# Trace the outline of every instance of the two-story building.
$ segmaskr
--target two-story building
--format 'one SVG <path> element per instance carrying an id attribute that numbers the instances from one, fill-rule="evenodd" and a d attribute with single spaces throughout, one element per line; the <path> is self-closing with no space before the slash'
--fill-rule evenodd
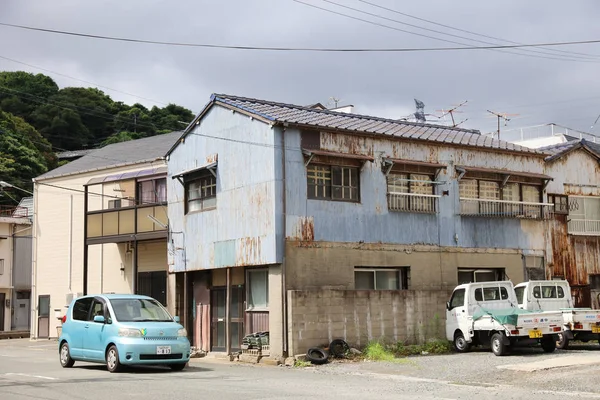
<path id="1" fill-rule="evenodd" d="M 576 139 L 540 149 L 548 153 L 546 171 L 555 178 L 547 187 L 549 201 L 555 204 L 554 218 L 551 222 L 551 228 L 548 232 L 547 265 L 547 279 L 565 279 L 569 281 L 572 291 L 574 306 L 600 308 L 600 145 L 590 142 L 585 139 Z"/>
<path id="2" fill-rule="evenodd" d="M 168 154 L 169 268 L 176 276 L 179 315 L 183 315 L 195 342 L 203 350 L 229 353 L 241 349 L 244 334 L 269 331 L 271 357 L 302 353 L 308 348 L 341 336 L 356 346 L 381 337 L 398 341 L 420 341 L 439 332 L 448 293 L 457 283 L 508 278 L 517 284 L 527 276 L 544 276 L 547 225 L 552 209 L 544 194 L 551 177 L 544 173 L 544 153 L 482 136 L 476 131 L 394 120 L 226 95 L 214 95 Z"/>
<path id="3" fill-rule="evenodd" d="M 0 332 L 14 330 L 25 331 L 29 329 L 28 321 L 30 306 L 29 302 L 31 286 L 31 211 L 28 207 L 30 198 L 24 198 L 17 207 L 0 206 Z"/>
<path id="4" fill-rule="evenodd" d="M 34 179 L 35 218 L 34 225 L 33 303 L 31 338 L 56 337 L 60 320 L 72 298 L 86 294 L 112 292 L 123 293 L 137 293 L 150 295 L 168 306 L 167 275 L 167 169 L 164 156 L 180 136 L 180 131 L 133 141 L 113 144 L 90 152 L 79 158 Z"/>

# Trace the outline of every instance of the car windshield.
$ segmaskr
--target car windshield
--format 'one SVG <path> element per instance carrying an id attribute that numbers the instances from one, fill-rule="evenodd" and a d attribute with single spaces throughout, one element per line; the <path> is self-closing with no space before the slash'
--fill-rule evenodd
<path id="1" fill-rule="evenodd" d="M 115 314 L 116 319 L 121 322 L 169 322 L 173 320 L 169 313 L 156 300 L 150 299 L 114 299 L 110 301 Z"/>
<path id="2" fill-rule="evenodd" d="M 518 287 L 514 289 L 517 299 L 518 304 L 523 304 L 524 291 L 524 287 Z"/>

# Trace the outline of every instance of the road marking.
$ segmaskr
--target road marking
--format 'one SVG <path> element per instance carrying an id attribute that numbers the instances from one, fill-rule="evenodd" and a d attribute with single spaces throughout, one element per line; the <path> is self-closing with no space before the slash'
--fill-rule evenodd
<path id="1" fill-rule="evenodd" d="M 58 378 L 49 377 L 45 376 L 28 374 L 20 373 L 6 373 L 5 376 L 19 376 L 36 378 L 40 379 L 53 380 L 57 380 Z"/>

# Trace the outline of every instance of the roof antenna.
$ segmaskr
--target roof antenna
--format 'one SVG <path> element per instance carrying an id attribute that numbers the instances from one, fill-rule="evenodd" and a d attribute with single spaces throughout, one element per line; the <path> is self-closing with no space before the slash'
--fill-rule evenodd
<path id="1" fill-rule="evenodd" d="M 337 108 L 338 106 L 338 102 L 339 104 L 340 99 L 333 96 L 329 98 L 330 102 L 329 103 L 330 105 L 332 101 L 333 102 L 335 106 L 334 108 Z"/>
<path id="2" fill-rule="evenodd" d="M 462 113 L 462 111 L 458 111 L 456 110 L 466 104 L 469 101 L 467 100 L 457 105 L 456 105 L 451 109 L 447 111 L 441 110 L 437 110 L 435 111 L 442 112 L 442 115 L 438 118 L 444 118 L 448 113 L 451 117 L 452 121 L 452 127 L 455 128 L 462 124 L 468 120 L 468 118 L 456 124 L 453 113 Z"/>
<path id="3" fill-rule="evenodd" d="M 497 127 L 497 139 L 500 140 L 500 118 L 504 119 L 504 126 L 506 126 L 508 121 L 510 121 L 510 119 L 506 117 L 511 116 L 517 116 L 521 114 L 518 114 L 498 113 L 488 110 L 486 111 L 497 117 L 498 122 Z"/>

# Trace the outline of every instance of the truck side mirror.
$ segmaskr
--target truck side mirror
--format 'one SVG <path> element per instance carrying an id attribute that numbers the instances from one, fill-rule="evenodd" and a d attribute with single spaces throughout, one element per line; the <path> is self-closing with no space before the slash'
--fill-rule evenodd
<path id="1" fill-rule="evenodd" d="M 446 303 L 446 308 L 449 312 L 451 310 L 450 303 L 448 300 Z"/>

